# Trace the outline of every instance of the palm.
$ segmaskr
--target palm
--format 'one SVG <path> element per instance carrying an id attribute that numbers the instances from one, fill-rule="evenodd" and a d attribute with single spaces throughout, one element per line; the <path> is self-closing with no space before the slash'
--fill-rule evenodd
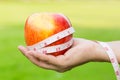
<path id="1" fill-rule="evenodd" d="M 86 58 L 89 56 L 88 52 L 89 54 L 91 43 L 92 41 L 87 40 L 83 39 L 74 38 L 74 42 L 71 48 L 63 55 L 57 56 L 57 57 L 50 55 L 41 54 L 33 51 L 29 51 L 25 48 L 23 47 L 19 47 L 20 51 L 33 63 L 40 67 L 47 69 L 55 70 L 61 72 L 67 71 L 67 70 L 71 69 L 76 66 L 87 62 L 89 61 L 89 58 Z"/>

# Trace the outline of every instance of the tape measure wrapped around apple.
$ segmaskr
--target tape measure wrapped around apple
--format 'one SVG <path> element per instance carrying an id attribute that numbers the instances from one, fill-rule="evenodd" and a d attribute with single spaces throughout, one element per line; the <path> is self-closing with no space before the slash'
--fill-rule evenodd
<path id="1" fill-rule="evenodd" d="M 27 18 L 25 25 L 25 38 L 26 44 L 28 49 L 31 50 L 37 51 L 41 53 L 47 54 L 51 54 L 55 56 L 64 54 L 72 45 L 73 43 L 73 38 L 72 38 L 74 30 L 71 24 L 69 19 L 65 16 L 63 14 L 57 13 L 36 13 L 32 15 Z"/>

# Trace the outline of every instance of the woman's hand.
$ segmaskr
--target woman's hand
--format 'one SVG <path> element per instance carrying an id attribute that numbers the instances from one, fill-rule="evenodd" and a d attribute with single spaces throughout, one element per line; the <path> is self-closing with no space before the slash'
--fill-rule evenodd
<path id="1" fill-rule="evenodd" d="M 19 49 L 23 54 L 24 55 L 33 63 L 38 66 L 42 68 L 48 69 L 50 70 L 54 70 L 60 72 L 64 72 L 69 70 L 73 68 L 74 67 L 84 64 L 91 61 L 108 61 L 108 57 L 103 48 L 97 43 L 93 41 L 84 39 L 76 38 L 74 38 L 74 42 L 71 48 L 63 55 L 55 56 L 43 54 L 33 51 L 30 51 L 26 48 L 22 46 L 17 47 L 19 48 Z"/>

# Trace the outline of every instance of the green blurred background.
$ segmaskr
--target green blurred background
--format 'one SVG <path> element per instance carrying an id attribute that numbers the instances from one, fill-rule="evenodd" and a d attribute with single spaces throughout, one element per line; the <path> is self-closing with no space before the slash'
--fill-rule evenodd
<path id="1" fill-rule="evenodd" d="M 0 80 L 115 80 L 116 78 L 111 64 L 109 63 L 100 63 L 96 62 L 94 63 L 92 62 L 75 68 L 67 72 L 63 73 L 58 73 L 54 71 L 47 70 L 39 68 L 38 67 L 34 65 L 28 60 L 18 51 L 17 46 L 20 45 L 25 45 L 24 38 L 24 25 L 27 17 L 32 14 L 38 12 L 57 12 L 65 14 L 71 21 L 72 24 L 76 31 L 74 34 L 74 37 L 87 38 L 85 39 L 96 40 L 105 41 L 120 40 L 120 1 L 118 0 L 66 0 L 0 0 Z"/>

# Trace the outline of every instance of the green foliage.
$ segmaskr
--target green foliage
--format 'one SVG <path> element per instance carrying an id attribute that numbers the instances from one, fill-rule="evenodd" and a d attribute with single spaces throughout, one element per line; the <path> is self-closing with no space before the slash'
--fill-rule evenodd
<path id="1" fill-rule="evenodd" d="M 119 17 L 120 11 L 119 7 L 120 9 L 119 1 L 112 0 L 108 1 L 106 0 L 100 1 L 96 0 L 88 1 L 63 1 L 57 0 L 61 2 L 54 1 L 52 2 L 48 1 L 44 2 L 24 2 L 20 1 L 12 2 L 4 2 L 4 1 L 0 3 L 0 54 L 0 80 L 115 80 L 115 77 L 113 69 L 111 64 L 107 63 L 90 63 L 83 65 L 65 73 L 59 73 L 52 71 L 41 69 L 34 65 L 29 61 L 18 51 L 17 46 L 20 45 L 25 45 L 24 38 L 24 24 L 27 17 L 33 13 L 38 12 L 58 12 L 62 13 L 66 15 L 70 18 L 72 24 L 76 31 L 74 35 L 74 37 L 86 38 L 87 39 L 104 41 L 119 40 L 120 40 L 120 25 L 119 20 L 120 22 L 120 15 Z"/>

